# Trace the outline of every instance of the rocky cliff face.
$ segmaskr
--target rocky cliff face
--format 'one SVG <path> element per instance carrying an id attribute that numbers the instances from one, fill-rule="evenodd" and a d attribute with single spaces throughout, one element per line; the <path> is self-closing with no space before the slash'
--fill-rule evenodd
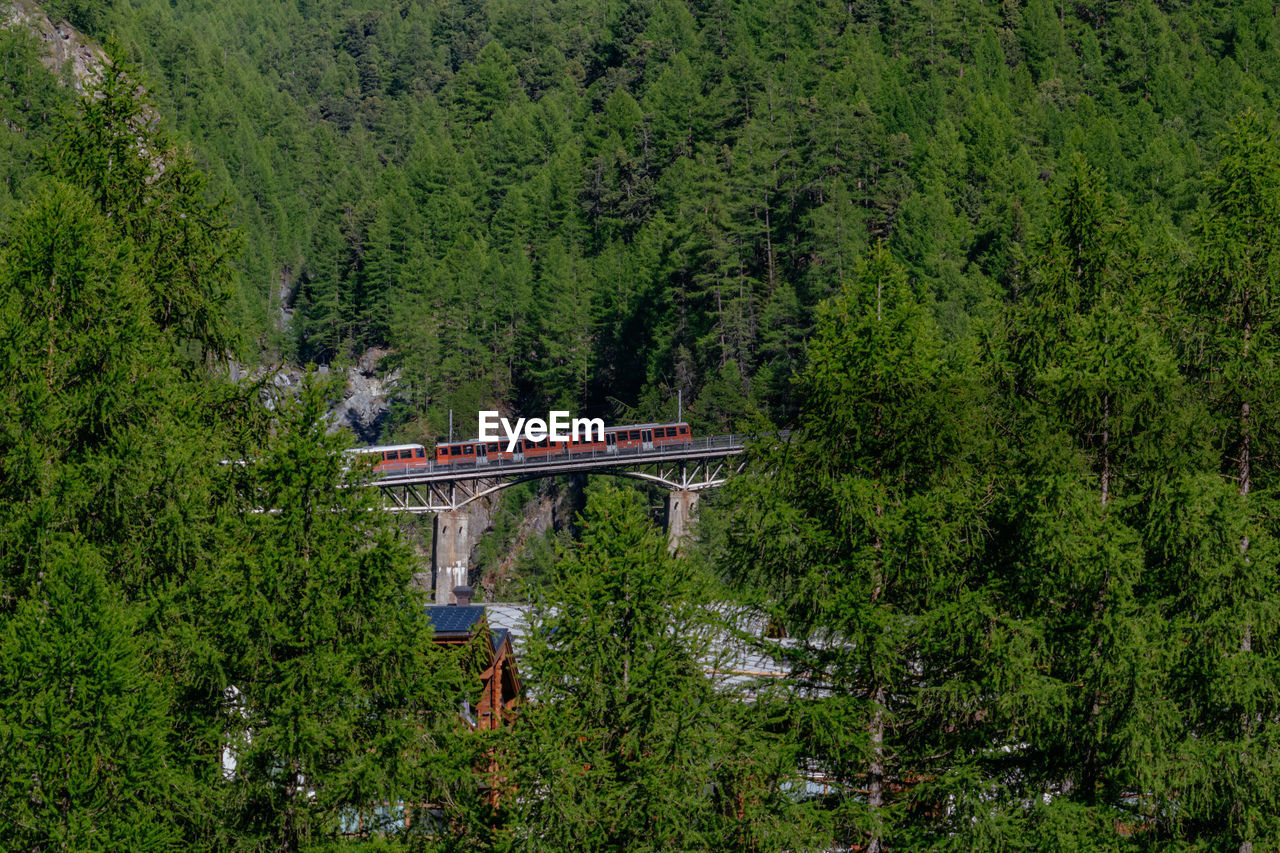
<path id="1" fill-rule="evenodd" d="M 365 352 L 356 365 L 339 370 L 326 365 L 319 366 L 318 371 L 322 376 L 337 372 L 344 388 L 344 398 L 330 411 L 331 433 L 346 426 L 354 433 L 359 443 L 370 445 L 380 442 L 383 427 L 390 413 L 390 401 L 395 391 L 398 374 L 394 372 L 385 376 L 378 376 L 378 362 L 387 354 L 385 350 L 372 349 Z M 297 366 L 287 365 L 274 368 L 260 367 L 253 370 L 233 361 L 230 367 L 230 378 L 235 382 L 258 382 L 266 378 L 269 385 L 284 392 L 301 384 L 305 370 Z M 270 406 L 272 401 L 267 394 L 263 400 Z"/>
<path id="2" fill-rule="evenodd" d="M 87 84 L 97 73 L 105 58 L 103 51 L 65 21 L 52 21 L 38 4 L 27 0 L 8 0 L 0 3 L 0 25 L 6 28 L 23 27 L 33 32 L 45 47 L 44 64 L 79 92 L 83 92 Z"/>

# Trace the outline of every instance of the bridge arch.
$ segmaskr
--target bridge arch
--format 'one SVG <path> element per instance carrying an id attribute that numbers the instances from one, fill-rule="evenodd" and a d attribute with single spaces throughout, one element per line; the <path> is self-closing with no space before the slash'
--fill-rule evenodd
<path id="1" fill-rule="evenodd" d="M 730 474 L 741 470 L 744 446 L 741 436 L 719 436 L 700 439 L 685 446 L 641 453 L 562 457 L 525 464 L 466 467 L 434 467 L 408 470 L 376 481 L 385 511 L 433 515 L 433 581 L 437 603 L 447 603 L 457 582 L 465 582 L 470 549 L 469 520 L 465 508 L 504 489 L 536 479 L 578 473 L 601 474 L 630 478 L 661 486 L 668 491 L 667 524 L 669 547 L 674 554 L 687 534 L 700 491 L 721 486 Z"/>
<path id="2" fill-rule="evenodd" d="M 447 506 L 426 504 L 421 506 L 387 505 L 384 500 L 384 509 L 413 514 L 428 514 L 461 509 L 481 499 L 492 496 L 501 491 L 527 482 L 559 476 L 567 476 L 572 473 L 585 473 L 634 479 L 658 485 L 670 491 L 700 491 L 723 485 L 724 477 L 712 480 L 683 484 L 674 480 L 642 471 L 602 469 L 585 472 L 543 472 L 498 479 L 491 482 L 476 480 L 478 488 L 466 490 Z"/>

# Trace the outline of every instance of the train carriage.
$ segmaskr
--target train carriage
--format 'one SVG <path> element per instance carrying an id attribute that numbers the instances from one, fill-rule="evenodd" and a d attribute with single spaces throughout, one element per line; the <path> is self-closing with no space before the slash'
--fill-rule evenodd
<path id="1" fill-rule="evenodd" d="M 518 440 L 513 450 L 508 451 L 509 441 L 469 441 L 442 443 L 436 446 L 435 459 L 436 465 L 483 465 L 506 461 L 521 461 L 540 460 L 598 452 L 641 452 L 657 448 L 687 446 L 692 440 L 691 427 L 686 423 L 641 424 L 605 428 L 603 441 L 593 438 L 581 440 L 557 441 L 547 438 L 536 442 L 525 439 Z"/>
<path id="2" fill-rule="evenodd" d="M 354 448 L 346 452 L 358 457 L 366 458 L 373 457 L 373 470 L 381 472 L 427 466 L 429 462 L 426 448 L 420 444 L 399 444 L 391 445 Z"/>

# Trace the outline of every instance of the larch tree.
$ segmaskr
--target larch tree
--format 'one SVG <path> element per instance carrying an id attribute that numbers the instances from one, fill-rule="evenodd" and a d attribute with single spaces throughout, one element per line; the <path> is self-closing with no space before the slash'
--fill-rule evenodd
<path id="1" fill-rule="evenodd" d="M 462 724 L 457 710 L 469 687 L 455 661 L 431 643 L 422 597 L 411 584 L 413 565 L 407 547 L 382 521 L 361 479 L 366 473 L 343 452 L 344 438 L 326 433 L 329 396 L 324 385 L 310 374 L 295 399 L 279 399 L 274 435 L 259 457 L 247 461 L 244 474 L 243 517 L 240 539 L 218 563 L 213 605 L 224 620 L 225 678 L 229 699 L 224 718 L 227 751 L 236 760 L 223 799 L 231 847 L 293 850 L 335 836 L 341 820 L 388 802 L 409 808 L 450 798 L 450 791 L 472 787 L 470 755 L 459 735 Z"/>
<path id="2" fill-rule="evenodd" d="M 990 714 L 991 698 L 976 687 L 982 672 L 983 555 L 989 544 L 985 531 L 992 469 L 983 466 L 987 429 L 978 413 L 973 355 L 945 349 L 930 310 L 912 291 L 903 271 L 881 243 L 857 263 L 839 292 L 822 305 L 799 382 L 800 426 L 780 447 L 763 440 L 758 475 L 731 484 L 732 514 L 724 569 L 745 594 L 795 641 L 786 654 L 799 690 L 793 712 L 806 765 L 833 783 L 833 793 L 812 803 L 828 823 L 829 843 L 879 851 L 928 843 L 930 820 L 948 802 L 961 832 L 974 812 L 961 803 L 974 793 L 961 782 L 975 772 L 974 727 Z"/>
<path id="3" fill-rule="evenodd" d="M 81 538 L 65 535 L 45 544 L 39 563 L 39 578 L 28 595 L 0 623 L 0 801 L 0 828 L 12 850 L 169 851 L 181 850 L 177 814 L 186 804 L 167 740 L 170 723 L 165 691 L 145 653 L 146 642 L 137 636 L 138 610 L 127 605 L 107 581 L 102 556 Z"/>
<path id="4" fill-rule="evenodd" d="M 1193 502 L 1189 495 L 1183 539 L 1169 552 L 1188 566 L 1180 602 L 1187 647 L 1177 687 L 1187 710 L 1186 750 L 1192 772 L 1182 774 L 1176 794 L 1188 804 L 1183 824 L 1190 833 L 1234 844 L 1244 853 L 1280 832 L 1275 816 L 1280 805 L 1280 790 L 1275 783 L 1280 767 L 1276 723 L 1280 702 L 1275 680 L 1278 665 L 1280 601 L 1274 520 L 1276 417 L 1280 412 L 1275 375 L 1280 357 L 1274 338 L 1280 315 L 1280 152 L 1271 125 L 1251 111 L 1236 118 L 1220 138 L 1220 157 L 1197 228 L 1196 249 L 1185 290 L 1189 322 L 1186 350 L 1188 369 L 1209 413 L 1208 433 L 1220 482 L 1204 481 Z M 1234 491 L 1234 501 L 1221 493 Z"/>
<path id="5" fill-rule="evenodd" d="M 593 493 L 580 519 L 580 536 L 556 565 L 551 584 L 534 605 L 521 665 L 529 700 L 521 710 L 507 746 L 514 790 L 505 844 L 514 850 L 657 850 L 668 849 L 747 850 L 790 849 L 804 834 L 804 824 L 788 821 L 795 809 L 783 785 L 794 776 L 794 759 L 782 738 L 731 695 L 719 693 L 705 669 L 714 666 L 717 636 L 702 584 L 667 553 L 666 539 L 652 523 L 634 493 L 608 488 Z"/>
<path id="6" fill-rule="evenodd" d="M 1113 843 L 1115 823 L 1149 818 L 1145 799 L 1131 807 L 1126 799 L 1144 769 L 1143 749 L 1156 742 L 1166 749 L 1173 720 L 1159 688 L 1172 651 L 1148 577 L 1141 524 L 1150 504 L 1177 472 L 1182 453 L 1172 441 L 1183 392 L 1172 349 L 1156 320 L 1149 283 L 1132 232 L 1098 172 L 1076 156 L 1060 185 L 1049 225 L 1030 268 L 1026 295 L 1011 308 L 1011 348 L 1019 438 L 1009 499 L 1009 607 L 1033 638 L 1039 658 L 1031 675 L 1001 700 L 1014 711 L 1011 731 L 1020 744 L 1028 796 L 1045 798 L 1033 815 L 1036 823 L 1074 833 L 1078 843 Z"/>

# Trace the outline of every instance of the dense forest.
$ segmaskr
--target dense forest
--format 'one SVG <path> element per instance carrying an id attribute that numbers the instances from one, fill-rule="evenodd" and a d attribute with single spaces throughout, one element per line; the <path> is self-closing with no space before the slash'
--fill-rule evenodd
<path id="1" fill-rule="evenodd" d="M 665 414 L 680 389 L 698 427 L 721 428 L 757 409 L 784 420 L 796 413 L 792 384 L 816 305 L 836 291 L 866 247 L 883 240 L 932 307 L 948 340 L 994 318 L 1002 301 L 1018 293 L 1053 190 L 1075 155 L 1086 158 L 1130 208 L 1140 243 L 1176 255 L 1190 231 L 1215 158 L 1212 140 L 1249 107 L 1270 116 L 1277 84 L 1277 18 L 1271 3 L 836 2 L 647 0 L 574 2 L 336 2 L 186 4 L 149 0 L 62 0 L 47 6 L 101 38 L 113 33 L 142 68 L 159 113 L 190 142 L 244 233 L 237 320 L 244 357 L 322 362 L 349 360 L 369 346 L 389 347 L 403 379 L 395 429 L 402 437 L 432 439 L 446 428 L 448 410 L 542 411 L 549 402 L 604 416 Z"/>
<path id="2" fill-rule="evenodd" d="M 1271 3 L 689 0 L 177 2 L 61 0 L 42 7 L 106 45 L 106 61 L 83 97 L 41 64 L 44 46 L 21 26 L 0 31 L 0 361 L 0 833 L 14 850 L 1159 850 L 1256 852 L 1280 849 L 1280 398 L 1275 324 L 1280 320 L 1280 15 Z M 519 659 L 527 693 L 512 726 L 482 732 L 466 722 L 480 683 L 473 649 L 433 644 L 409 532 L 382 513 L 327 417 L 338 388 L 318 369 L 292 391 L 265 379 L 230 381 L 230 364 L 347 365 L 373 348 L 398 383 L 388 437 L 434 441 L 454 409 L 538 413 L 552 404 L 612 419 L 672 417 L 680 394 L 695 430 L 752 432 L 747 469 L 705 501 L 697 538 L 675 559 L 638 493 L 593 477 L 575 519 L 526 580 L 531 625 Z M 774 660 L 787 677 L 726 678 L 740 649 Z"/>

